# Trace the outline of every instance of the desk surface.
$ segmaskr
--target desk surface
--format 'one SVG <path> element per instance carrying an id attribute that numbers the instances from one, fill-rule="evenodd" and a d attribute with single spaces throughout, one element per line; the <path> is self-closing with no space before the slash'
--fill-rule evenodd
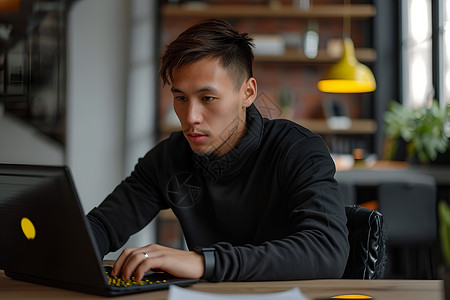
<path id="1" fill-rule="evenodd" d="M 298 286 L 304 294 L 311 299 L 324 298 L 337 294 L 350 293 L 350 292 L 367 294 L 375 297 L 376 300 L 420 300 L 424 299 L 431 300 L 444 300 L 443 282 L 438 280 L 307 280 L 303 281 L 254 282 L 224 282 L 218 283 L 200 282 L 189 287 L 189 289 L 213 293 L 267 293 L 284 291 Z M 108 299 L 103 297 L 29 283 L 14 280 L 7 277 L 0 270 L 0 299 L 31 299 L 35 300 L 42 299 Z M 167 290 L 163 290 L 121 297 L 117 297 L 112 299 L 145 299 L 160 300 L 167 299 Z"/>

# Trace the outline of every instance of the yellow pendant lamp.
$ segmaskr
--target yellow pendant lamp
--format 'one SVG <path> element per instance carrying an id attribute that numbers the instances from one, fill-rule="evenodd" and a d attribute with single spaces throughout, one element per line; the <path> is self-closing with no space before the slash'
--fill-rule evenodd
<path id="1" fill-rule="evenodd" d="M 340 60 L 335 64 L 331 66 L 323 79 L 318 82 L 317 86 L 320 91 L 330 93 L 360 93 L 371 92 L 376 89 L 376 82 L 373 74 L 367 66 L 361 63 L 356 59 L 353 41 L 349 37 L 343 39 L 343 54 Z"/>
<path id="2" fill-rule="evenodd" d="M 348 9 L 350 8 L 345 0 L 345 5 L 344 24 L 343 28 L 344 32 L 343 45 L 343 53 L 341 59 L 336 64 L 332 65 L 325 75 L 323 79 L 318 82 L 317 86 L 320 91 L 328 93 L 360 93 L 371 92 L 376 89 L 376 82 L 373 74 L 367 66 L 361 63 L 356 59 L 354 45 L 350 37 L 350 22 Z"/>

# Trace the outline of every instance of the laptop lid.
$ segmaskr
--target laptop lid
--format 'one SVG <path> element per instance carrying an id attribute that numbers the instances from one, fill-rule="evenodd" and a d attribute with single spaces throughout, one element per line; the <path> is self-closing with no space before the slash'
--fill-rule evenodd
<path id="1" fill-rule="evenodd" d="M 141 291 L 110 288 L 106 283 L 107 278 L 102 265 L 102 260 L 97 248 L 85 214 L 81 206 L 69 168 L 65 166 L 41 166 L 0 164 L 0 269 L 5 270 L 5 274 L 12 278 L 103 295 L 118 295 Z M 192 284 L 198 280 L 172 279 L 171 283 L 182 285 Z M 168 287 L 169 283 L 165 286 L 144 287 L 146 289 L 159 289 Z"/>

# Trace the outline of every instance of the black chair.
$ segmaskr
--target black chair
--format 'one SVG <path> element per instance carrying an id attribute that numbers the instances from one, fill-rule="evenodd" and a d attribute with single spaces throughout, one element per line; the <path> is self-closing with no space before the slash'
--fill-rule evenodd
<path id="1" fill-rule="evenodd" d="M 386 263 L 386 245 L 383 224 L 383 216 L 378 211 L 355 205 L 352 206 L 346 206 L 347 226 L 349 233 L 348 237 L 350 246 L 350 251 L 349 256 L 344 274 L 342 278 L 349 279 L 380 279 L 384 277 L 384 271 Z"/>
<path id="2" fill-rule="evenodd" d="M 357 203 L 357 193 L 356 188 L 354 184 L 350 182 L 342 181 L 344 182 L 339 182 L 340 190 L 341 195 L 345 205 L 350 206 L 356 205 Z"/>
<path id="3" fill-rule="evenodd" d="M 381 183 L 378 189 L 378 209 L 383 214 L 387 239 L 387 251 L 390 258 L 387 270 L 387 276 L 395 278 L 410 279 L 434 279 L 435 275 L 434 256 L 434 246 L 437 242 L 437 232 L 438 234 L 436 205 L 437 197 L 437 189 L 434 177 L 427 175 L 417 175 L 409 176 L 399 180 Z"/>

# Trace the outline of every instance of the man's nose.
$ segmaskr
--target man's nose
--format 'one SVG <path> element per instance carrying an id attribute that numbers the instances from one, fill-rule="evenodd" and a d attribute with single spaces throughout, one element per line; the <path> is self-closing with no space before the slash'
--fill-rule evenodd
<path id="1" fill-rule="evenodd" d="M 189 101 L 189 102 L 186 114 L 187 112 L 187 114 L 186 118 L 188 123 L 191 124 L 197 124 L 201 123 L 202 119 L 202 105 L 196 101 Z"/>

